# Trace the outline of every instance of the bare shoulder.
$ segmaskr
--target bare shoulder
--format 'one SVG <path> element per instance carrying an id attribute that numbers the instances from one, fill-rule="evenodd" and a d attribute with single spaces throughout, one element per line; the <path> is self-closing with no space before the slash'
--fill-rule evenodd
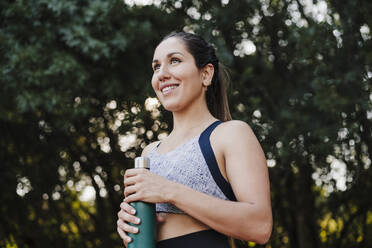
<path id="1" fill-rule="evenodd" d="M 227 153 L 232 154 L 239 152 L 246 152 L 249 148 L 252 152 L 252 150 L 261 149 L 261 147 L 257 138 L 252 129 L 246 122 L 238 120 L 233 120 L 227 121 L 221 124 L 216 128 L 215 141 L 225 154 Z"/>
<path id="2" fill-rule="evenodd" d="M 161 141 L 157 141 L 153 142 L 147 145 L 143 150 L 141 156 L 147 156 L 160 142 Z"/>
<path id="3" fill-rule="evenodd" d="M 255 136 L 251 128 L 246 122 L 239 120 L 230 120 L 232 121 L 227 121 L 222 123 L 219 128 L 217 132 L 218 132 L 218 136 L 223 137 L 229 137 L 229 139 L 239 139 L 239 140 L 243 137 Z"/>

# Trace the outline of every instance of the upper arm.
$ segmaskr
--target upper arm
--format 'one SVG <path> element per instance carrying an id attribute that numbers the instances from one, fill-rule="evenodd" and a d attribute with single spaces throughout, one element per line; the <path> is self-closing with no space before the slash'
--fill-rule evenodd
<path id="1" fill-rule="evenodd" d="M 265 156 L 260 144 L 252 130 L 247 123 L 240 121 L 231 121 L 225 124 L 220 137 L 222 137 L 224 142 L 223 143 L 222 148 L 225 160 L 225 165 L 227 176 L 232 187 L 235 195 L 238 201 L 248 202 L 254 204 L 264 207 L 270 207 L 270 190 L 268 170 Z"/>
<path id="2" fill-rule="evenodd" d="M 147 156 L 147 154 L 151 152 L 159 143 L 161 141 L 156 141 L 154 142 L 153 142 L 147 145 L 143 150 L 141 154 L 141 156 Z"/>

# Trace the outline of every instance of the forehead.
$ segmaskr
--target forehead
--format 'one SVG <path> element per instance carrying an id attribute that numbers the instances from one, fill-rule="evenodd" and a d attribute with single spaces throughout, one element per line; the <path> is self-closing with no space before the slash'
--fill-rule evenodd
<path id="1" fill-rule="evenodd" d="M 156 48 L 154 52 L 154 59 L 161 59 L 162 57 L 166 57 L 168 54 L 176 52 L 179 52 L 185 55 L 186 56 L 190 56 L 192 55 L 188 52 L 184 43 L 181 39 L 175 37 L 171 37 L 161 42 Z"/>

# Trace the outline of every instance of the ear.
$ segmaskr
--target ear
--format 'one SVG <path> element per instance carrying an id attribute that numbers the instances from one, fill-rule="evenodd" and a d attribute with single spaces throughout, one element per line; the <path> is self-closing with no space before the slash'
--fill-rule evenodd
<path id="1" fill-rule="evenodd" d="M 209 63 L 202 68 L 201 73 L 201 79 L 204 87 L 209 87 L 207 86 L 211 85 L 213 76 L 214 74 L 214 66 L 210 63 Z"/>

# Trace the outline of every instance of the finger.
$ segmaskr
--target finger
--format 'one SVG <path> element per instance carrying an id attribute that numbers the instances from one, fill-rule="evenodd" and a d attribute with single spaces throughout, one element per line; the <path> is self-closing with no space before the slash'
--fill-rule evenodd
<path id="1" fill-rule="evenodd" d="M 138 178 L 138 175 L 134 175 L 136 176 L 132 176 L 130 177 L 124 178 L 124 186 L 128 186 L 133 185 L 135 184 Z"/>
<path id="2" fill-rule="evenodd" d="M 137 168 L 133 169 L 128 169 L 125 171 L 124 178 L 126 178 L 138 175 L 138 174 L 147 173 L 148 171 L 147 169 Z"/>
<path id="3" fill-rule="evenodd" d="M 129 203 L 137 201 L 142 200 L 139 193 L 138 192 L 131 194 L 124 198 L 124 201 L 127 203 Z"/>
<path id="4" fill-rule="evenodd" d="M 126 186 L 124 190 L 124 196 L 126 197 L 132 194 L 137 192 L 137 187 L 133 185 L 131 186 Z"/>
<path id="5" fill-rule="evenodd" d="M 122 210 L 120 212 L 119 210 L 118 217 L 121 221 L 130 223 L 135 224 L 139 224 L 141 222 L 140 218 L 137 217 L 127 213 L 128 212 L 126 212 Z"/>
<path id="6" fill-rule="evenodd" d="M 131 237 L 129 237 L 123 228 L 123 227 L 121 223 L 124 223 L 119 220 L 117 222 L 117 230 L 119 234 L 119 235 L 123 240 L 123 242 L 126 248 L 129 245 L 127 244 L 131 242 Z"/>
<path id="7" fill-rule="evenodd" d="M 123 241 L 126 248 L 128 245 L 129 241 L 128 237 L 129 239 L 130 237 L 126 235 L 124 231 L 120 229 L 122 228 L 118 227 L 117 226 L 117 231 L 119 235 Z"/>
<path id="8" fill-rule="evenodd" d="M 119 224 L 119 220 L 117 223 L 117 230 L 119 234 L 119 235 L 124 241 L 128 239 L 126 238 L 129 237 L 126 233 L 122 225 Z"/>
<path id="9" fill-rule="evenodd" d="M 119 228 L 121 227 L 117 227 L 116 229 L 120 237 L 123 241 L 126 248 L 128 246 L 128 242 L 126 241 L 126 237 L 127 237 L 124 232 L 124 231 Z"/>
<path id="10" fill-rule="evenodd" d="M 129 204 L 123 201 L 120 205 L 120 208 L 126 212 L 131 214 L 134 215 L 135 215 L 136 211 L 136 209 Z"/>
<path id="11" fill-rule="evenodd" d="M 138 233 L 139 230 L 138 227 L 130 225 L 120 220 L 117 221 L 117 225 L 123 232 L 124 230 L 125 236 L 126 236 L 130 237 L 127 234 L 127 233 L 131 233 L 135 234 Z"/>
<path id="12" fill-rule="evenodd" d="M 124 178 L 124 179 L 127 178 L 137 175 L 139 169 L 128 169 L 125 171 Z"/>

